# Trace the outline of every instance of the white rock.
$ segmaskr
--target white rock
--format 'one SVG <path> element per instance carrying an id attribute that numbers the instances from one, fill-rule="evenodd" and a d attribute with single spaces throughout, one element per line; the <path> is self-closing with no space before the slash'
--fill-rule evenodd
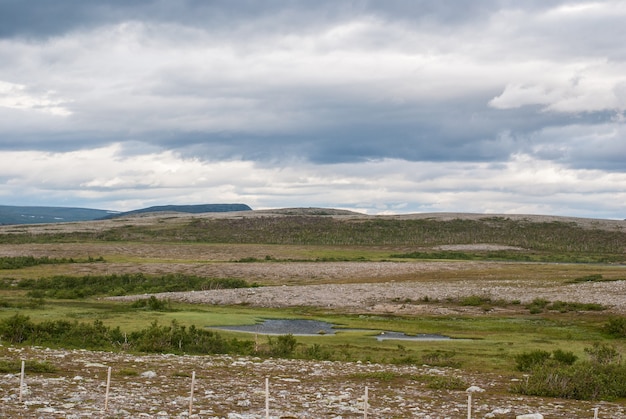
<path id="1" fill-rule="evenodd" d="M 51 407 L 44 407 L 46 408 L 41 408 L 37 409 L 37 412 L 40 413 L 55 413 L 56 411 L 57 410 Z"/>
<path id="2" fill-rule="evenodd" d="M 93 367 L 106 368 L 107 366 L 103 364 L 99 363 L 86 363 L 85 366 L 86 368 Z"/>
<path id="3" fill-rule="evenodd" d="M 237 406 L 244 407 L 249 407 L 251 405 L 251 401 L 248 399 L 243 399 L 245 400 L 240 400 L 237 402 Z"/>

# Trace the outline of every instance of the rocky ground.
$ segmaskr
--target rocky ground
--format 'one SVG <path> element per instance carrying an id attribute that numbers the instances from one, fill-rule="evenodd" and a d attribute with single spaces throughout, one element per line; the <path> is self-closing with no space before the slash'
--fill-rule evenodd
<path id="1" fill-rule="evenodd" d="M 1 359 L 47 362 L 58 369 L 52 373 L 26 373 L 21 400 L 19 389 L 20 373 L 0 375 L 0 418 L 189 418 L 192 376 L 195 372 L 194 395 L 190 417 L 240 419 L 266 418 L 265 381 L 269 383 L 269 418 L 365 418 L 365 387 L 368 391 L 367 418 L 466 418 L 468 395 L 463 387 L 475 386 L 481 389 L 472 395 L 472 418 L 513 418 L 517 415 L 539 412 L 546 418 L 593 418 L 593 408 L 598 407 L 601 418 L 626 418 L 626 406 L 616 403 L 598 403 L 521 397 L 506 391 L 514 383 L 510 377 L 491 375 L 469 376 L 459 370 L 424 366 L 402 366 L 339 362 L 265 359 L 247 357 L 154 355 L 146 356 L 76 350 L 22 349 L 0 346 Z M 431 389 L 428 384 L 438 380 L 457 380 L 465 384 L 458 390 Z M 108 401 L 106 395 L 108 367 L 112 369 Z"/>
<path id="2" fill-rule="evenodd" d="M 158 298 L 194 303 L 224 305 L 241 304 L 264 307 L 313 306 L 366 312 L 408 314 L 430 313 L 445 314 L 456 311 L 478 310 L 484 312 L 482 308 L 455 307 L 451 308 L 432 302 L 438 300 L 455 299 L 475 295 L 488 297 L 493 300 L 518 301 L 526 303 L 538 298 L 554 301 L 560 301 L 603 304 L 616 313 L 626 313 L 626 281 L 572 283 L 529 279 L 475 279 L 467 278 L 453 281 L 400 281 L 349 283 L 335 283 L 306 285 L 276 286 L 242 289 L 231 289 L 185 292 L 175 292 L 156 294 Z M 357 272 L 364 278 L 393 277 L 393 271 L 398 275 L 430 269 L 461 269 L 469 264 L 449 264 L 369 262 L 362 263 L 285 264 L 293 278 L 299 275 L 310 277 L 313 269 L 318 277 L 330 278 L 337 277 L 349 277 Z M 260 268 L 268 268 L 268 274 L 281 275 L 281 269 L 278 264 L 256 265 L 257 275 Z M 132 300 L 146 297 L 142 296 L 114 297 L 123 300 Z M 422 303 L 426 296 L 430 303 Z"/>

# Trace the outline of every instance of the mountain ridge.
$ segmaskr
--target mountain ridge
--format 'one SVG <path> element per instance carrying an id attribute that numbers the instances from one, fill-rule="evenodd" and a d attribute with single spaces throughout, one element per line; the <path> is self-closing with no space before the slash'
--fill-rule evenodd
<path id="1" fill-rule="evenodd" d="M 215 212 L 248 211 L 252 210 L 247 204 L 199 204 L 197 205 L 168 205 L 148 207 L 124 212 L 101 209 L 74 207 L 36 206 L 22 206 L 0 205 L 0 225 L 48 224 L 53 223 L 91 221 L 101 220 L 146 213 L 161 212 L 175 212 L 192 213 Z"/>

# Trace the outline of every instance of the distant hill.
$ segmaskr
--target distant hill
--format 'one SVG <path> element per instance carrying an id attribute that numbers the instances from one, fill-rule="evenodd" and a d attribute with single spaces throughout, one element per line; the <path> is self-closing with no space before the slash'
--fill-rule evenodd
<path id="1" fill-rule="evenodd" d="M 251 211 L 253 209 L 245 204 L 200 204 L 198 205 L 174 205 L 156 206 L 112 214 L 107 215 L 102 219 L 107 219 L 134 215 L 138 214 L 164 212 L 200 213 L 217 212 Z"/>
<path id="2" fill-rule="evenodd" d="M 174 205 L 156 206 L 125 212 L 120 212 L 107 210 L 65 207 L 23 206 L 10 206 L 0 205 L 0 225 L 36 224 L 70 222 L 87 221 L 99 220 L 146 213 L 167 212 L 197 213 L 214 212 L 251 211 L 251 209 L 248 205 L 242 204 L 203 204 L 201 205 Z"/>
<path id="3" fill-rule="evenodd" d="M 64 222 L 90 221 L 103 218 L 115 212 L 106 210 L 96 209 L 62 207 L 28 206 L 12 206 L 0 205 L 0 225 L 29 224 L 55 223 Z"/>

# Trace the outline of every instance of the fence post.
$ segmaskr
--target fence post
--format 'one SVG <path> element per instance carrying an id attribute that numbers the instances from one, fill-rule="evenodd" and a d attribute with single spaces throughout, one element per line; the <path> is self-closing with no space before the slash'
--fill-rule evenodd
<path id="1" fill-rule="evenodd" d="M 467 419 L 471 419 L 472 398 L 472 393 L 477 392 L 482 392 L 485 390 L 475 385 L 469 387 L 466 391 L 468 395 L 467 410 Z"/>
<path id="2" fill-rule="evenodd" d="M 189 416 L 191 416 L 192 415 L 193 405 L 194 392 L 195 380 L 195 371 L 192 372 L 191 388 L 190 393 L 189 412 Z"/>
<path id="3" fill-rule="evenodd" d="M 364 400 L 364 419 L 367 419 L 368 411 L 368 388 L 366 385 L 365 389 Z"/>
<path id="4" fill-rule="evenodd" d="M 266 377 L 265 382 L 265 405 L 266 415 L 266 419 L 269 419 L 269 379 L 270 378 Z"/>
<path id="5" fill-rule="evenodd" d="M 20 385 L 19 383 L 19 400 L 20 404 L 22 402 L 23 394 L 23 390 L 25 371 L 25 362 L 23 359 L 21 362 Z"/>
<path id="6" fill-rule="evenodd" d="M 105 399 L 104 410 L 107 411 L 108 409 L 108 404 L 110 388 L 111 377 L 112 367 L 108 367 L 107 378 L 105 395 Z"/>

